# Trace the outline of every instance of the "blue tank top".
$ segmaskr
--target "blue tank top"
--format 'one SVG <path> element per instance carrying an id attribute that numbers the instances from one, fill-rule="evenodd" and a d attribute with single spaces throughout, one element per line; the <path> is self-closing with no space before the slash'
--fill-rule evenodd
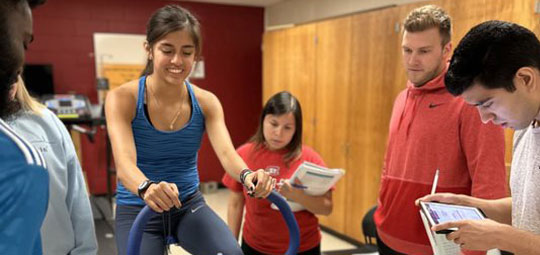
<path id="1" fill-rule="evenodd" d="M 183 201 L 198 190 L 199 182 L 197 167 L 198 152 L 205 129 L 205 119 L 191 86 L 186 80 L 185 84 L 191 100 L 191 114 L 190 119 L 180 130 L 174 131 L 164 131 L 158 130 L 150 123 L 149 118 L 145 113 L 144 106 L 146 76 L 139 78 L 138 97 L 136 108 L 136 115 L 132 122 L 132 128 L 135 144 L 137 156 L 137 166 L 145 175 L 149 179 L 156 182 L 163 181 L 176 184 L 180 194 L 180 200 Z M 134 194 L 129 191 L 118 181 L 117 188 L 117 205 L 145 205 L 144 201 Z"/>

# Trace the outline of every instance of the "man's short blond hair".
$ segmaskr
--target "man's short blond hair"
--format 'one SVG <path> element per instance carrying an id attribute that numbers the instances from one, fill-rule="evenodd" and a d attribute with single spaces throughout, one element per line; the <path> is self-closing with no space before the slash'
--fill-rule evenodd
<path id="1" fill-rule="evenodd" d="M 424 31 L 428 29 L 434 28 L 438 28 L 441 36 L 443 46 L 450 42 L 451 38 L 451 19 L 449 15 L 441 8 L 437 6 L 433 5 L 427 5 L 415 9 L 410 12 L 404 21 L 404 27 L 405 31 L 410 32 L 419 32 Z"/>

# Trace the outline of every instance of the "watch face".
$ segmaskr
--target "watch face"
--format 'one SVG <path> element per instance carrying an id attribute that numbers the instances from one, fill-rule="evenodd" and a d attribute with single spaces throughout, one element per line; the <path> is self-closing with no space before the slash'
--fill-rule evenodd
<path id="1" fill-rule="evenodd" d="M 141 199 L 142 197 L 142 193 L 146 191 L 146 190 L 152 182 L 150 180 L 146 180 L 140 184 L 138 188 L 138 195 Z"/>
<path id="2" fill-rule="evenodd" d="M 138 188 L 139 189 L 144 189 L 145 187 L 146 186 L 147 186 L 149 181 L 147 180 L 146 180 L 140 184 Z"/>

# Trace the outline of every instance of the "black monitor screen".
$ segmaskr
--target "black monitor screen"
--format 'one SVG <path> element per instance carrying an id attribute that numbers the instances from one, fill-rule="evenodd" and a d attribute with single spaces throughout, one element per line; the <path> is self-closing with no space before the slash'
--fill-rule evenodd
<path id="1" fill-rule="evenodd" d="M 61 100 L 59 102 L 59 106 L 64 107 L 70 107 L 72 106 L 71 101 L 67 101 Z"/>
<path id="2" fill-rule="evenodd" d="M 54 94 L 53 75 L 53 70 L 51 64 L 25 64 L 23 74 L 23 79 L 26 85 L 26 87 L 32 96 L 40 97 L 46 94 Z"/>

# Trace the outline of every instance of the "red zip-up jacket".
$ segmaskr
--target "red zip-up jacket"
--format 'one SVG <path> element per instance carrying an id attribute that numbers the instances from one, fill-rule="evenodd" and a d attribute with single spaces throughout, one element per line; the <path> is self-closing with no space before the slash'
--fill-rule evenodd
<path id="1" fill-rule="evenodd" d="M 475 197 L 495 199 L 508 196 L 504 158 L 504 134 L 503 129 L 492 124 L 483 124 L 475 107 L 466 104 L 463 100 L 448 93 L 444 85 L 445 69 L 440 75 L 418 89 L 409 81 L 406 89 L 399 94 L 395 101 L 390 124 L 388 142 L 382 174 L 378 205 L 374 218 L 380 239 L 393 250 L 408 254 L 432 254 L 432 250 L 419 213 L 419 208 L 414 204 L 415 200 L 430 193 L 436 169 L 440 170 L 437 192 L 447 192 L 470 195 Z"/>

